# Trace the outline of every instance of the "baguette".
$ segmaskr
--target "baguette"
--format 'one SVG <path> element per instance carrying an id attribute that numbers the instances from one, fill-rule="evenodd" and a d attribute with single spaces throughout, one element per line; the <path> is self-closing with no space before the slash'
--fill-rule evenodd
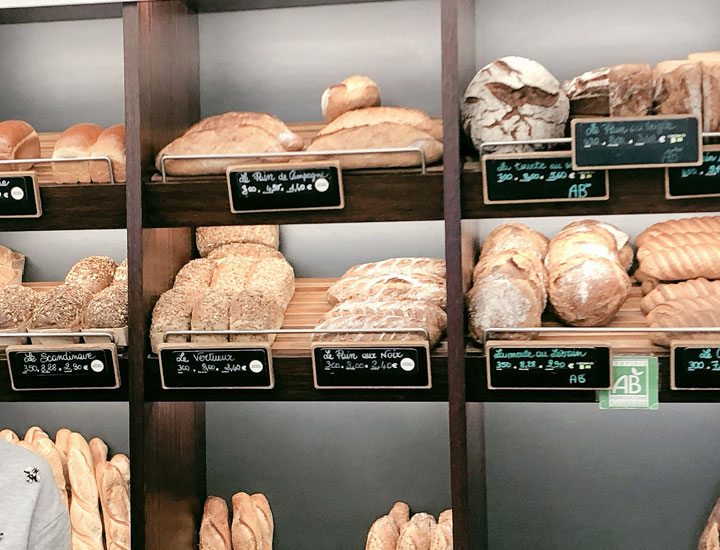
<path id="1" fill-rule="evenodd" d="M 224 499 L 213 496 L 209 496 L 205 503 L 199 535 L 199 550 L 232 550 L 232 541 L 228 519 L 228 508 Z"/>
<path id="2" fill-rule="evenodd" d="M 651 225 L 636 237 L 635 242 L 638 247 L 644 246 L 646 242 L 656 235 L 665 234 L 690 233 L 707 233 L 720 232 L 720 216 L 705 216 L 699 217 L 673 219 Z"/>
<path id="3" fill-rule="evenodd" d="M 97 469 L 98 464 L 102 463 L 107 462 L 108 452 L 108 447 L 101 439 L 96 437 L 90 440 L 88 444 L 91 453 L 93 464 L 93 472 Z"/>
<path id="4" fill-rule="evenodd" d="M 101 501 L 105 530 L 106 550 L 130 550 L 130 496 L 122 475 L 118 468 L 111 463 L 103 460 L 97 464 L 95 472 L 99 496 Z"/>
<path id="5" fill-rule="evenodd" d="M 377 106 L 347 111 L 319 131 L 318 136 L 325 136 L 339 131 L 366 126 L 373 126 L 388 123 L 412 128 L 429 135 L 440 143 L 443 139 L 442 124 L 438 121 L 434 121 L 423 110 L 400 107 L 381 107 Z"/>
<path id="6" fill-rule="evenodd" d="M 438 519 L 438 523 L 442 524 L 446 523 L 452 526 L 452 510 L 450 509 L 446 509 L 448 510 L 445 510 L 439 515 Z"/>
<path id="7" fill-rule="evenodd" d="M 720 243 L 716 244 L 701 244 L 687 245 L 682 247 L 654 250 L 643 256 L 639 267 L 646 274 L 654 278 L 665 281 L 674 281 L 698 278 L 720 279 Z"/>
<path id="8" fill-rule="evenodd" d="M 445 261 L 441 259 L 429 258 L 392 258 L 383 261 L 361 264 L 351 267 L 343 274 L 342 278 L 351 277 L 368 277 L 381 275 L 398 274 L 409 275 L 416 274 L 426 274 L 444 278 L 446 276 Z"/>
<path id="9" fill-rule="evenodd" d="M 116 454 L 111 458 L 110 462 L 119 470 L 128 489 L 128 492 L 130 489 L 130 464 L 129 460 L 127 456 L 123 454 Z"/>
<path id="10" fill-rule="evenodd" d="M 72 432 L 66 428 L 61 428 L 56 432 L 55 439 L 55 445 L 59 452 L 61 457 L 63 468 L 64 477 L 66 481 L 66 492 L 68 496 L 68 501 L 70 502 L 72 494 L 68 469 L 68 461 L 69 439 Z"/>
<path id="11" fill-rule="evenodd" d="M 406 523 L 400 531 L 400 535 L 396 547 L 397 550 L 429 550 L 431 543 L 431 533 L 436 524 L 434 517 L 428 514 L 423 513 L 419 513 L 412 516 L 409 522 Z"/>
<path id="12" fill-rule="evenodd" d="M 256 508 L 252 501 L 251 497 L 247 493 L 239 492 L 232 497 L 233 514 L 232 529 L 232 534 L 233 550 L 263 550 L 262 528 L 261 528 Z"/>
<path id="13" fill-rule="evenodd" d="M 63 158 L 90 157 L 92 149 L 103 130 L 99 125 L 83 123 L 72 126 L 64 131 L 56 141 L 52 155 L 53 159 Z M 76 162 L 52 163 L 53 176 L 56 183 L 88 183 L 92 181 L 90 173 L 90 161 L 80 161 Z"/>
<path id="14" fill-rule="evenodd" d="M 39 158 L 41 153 L 39 137 L 34 128 L 26 122 L 17 120 L 9 120 L 7 121 L 0 121 L 0 160 L 11 160 L 27 158 Z M 31 163 L 0 165 L 0 171 L 17 171 L 30 170 L 34 164 Z"/>
<path id="15" fill-rule="evenodd" d="M 444 332 L 447 324 L 447 315 L 441 308 L 430 303 L 401 300 L 385 302 L 377 302 L 355 301 L 350 300 L 335 305 L 332 309 L 325 313 L 323 319 L 326 320 L 342 316 L 397 316 L 416 320 L 423 324 L 429 324 Z"/>
<path id="16" fill-rule="evenodd" d="M 409 507 L 406 503 L 402 502 L 396 502 L 391 509 L 388 515 L 393 518 L 398 528 L 402 528 L 409 520 Z"/>
<path id="17" fill-rule="evenodd" d="M 114 180 L 117 183 L 122 183 L 126 181 L 125 129 L 124 124 L 119 124 L 106 129 L 100 134 L 92 147 L 91 147 L 89 156 L 96 156 L 109 157 L 111 161 Z M 104 160 L 89 162 L 90 177 L 93 183 L 107 183 L 110 181 L 108 165 Z"/>
<path id="18" fill-rule="evenodd" d="M 274 522 L 271 510 L 267 499 L 262 493 L 257 493 L 250 496 L 256 510 L 261 529 L 263 542 L 263 550 L 272 550 L 274 531 Z"/>
<path id="19" fill-rule="evenodd" d="M 372 525 L 368 533 L 365 550 L 395 550 L 397 546 L 399 535 L 399 530 L 397 525 L 391 516 L 386 515 L 376 520 Z"/>
<path id="20" fill-rule="evenodd" d="M 196 230 L 196 244 L 199 254 L 204 257 L 217 248 L 221 246 L 233 243 L 248 243 L 261 244 L 276 249 L 279 247 L 279 226 L 275 225 L 267 225 L 245 226 L 214 226 L 198 227 Z"/>
<path id="21" fill-rule="evenodd" d="M 332 305 L 348 300 L 377 301 L 384 301 L 407 300 L 428 302 L 444 309 L 446 304 L 445 278 L 425 274 L 401 275 L 390 275 L 371 277 L 346 277 L 335 282 L 328 290 L 327 296 L 328 302 Z"/>
<path id="22" fill-rule="evenodd" d="M 343 80 L 340 84 L 331 86 L 322 94 L 321 105 L 323 116 L 328 123 L 344 113 L 352 110 L 370 107 L 379 106 L 381 102 L 379 89 L 376 83 L 366 76 L 354 75 Z"/>
<path id="23" fill-rule="evenodd" d="M 9 429 L 0 430 L 0 439 L 8 442 L 17 444 L 20 440 L 15 432 Z"/>
<path id="24" fill-rule="evenodd" d="M 684 298 L 697 298 L 705 296 L 720 296 L 720 281 L 712 281 L 702 278 L 671 284 L 661 284 L 642 298 L 641 303 L 641 310 L 646 314 L 658 305 L 673 300 Z"/>
<path id="25" fill-rule="evenodd" d="M 70 511 L 72 550 L 104 550 L 102 537 L 103 529 L 98 501 L 99 497 L 94 472 L 92 468 L 92 456 L 88 445 L 84 438 L 78 433 L 72 433 L 69 438 L 68 459 L 68 471 L 72 494 Z"/>
<path id="26" fill-rule="evenodd" d="M 23 440 L 32 445 L 39 439 L 50 439 L 47 433 L 37 426 L 31 426 L 26 432 Z"/>
<path id="27" fill-rule="evenodd" d="M 428 334 L 429 343 L 431 347 L 435 346 L 442 336 L 442 331 L 435 325 L 415 319 L 396 316 L 382 315 L 348 315 L 331 318 L 322 322 L 315 327 L 318 330 L 347 330 L 351 332 L 339 333 L 321 333 L 313 336 L 313 341 L 319 342 L 326 341 L 355 342 L 376 342 L 421 340 L 425 337 L 419 332 L 393 332 L 392 329 L 425 329 Z M 362 333 L 352 332 L 351 329 L 387 329 L 389 332 L 377 333 Z"/>
<path id="28" fill-rule="evenodd" d="M 702 533 L 699 541 L 698 550 L 720 550 L 720 526 L 716 520 L 708 523 Z"/>
<path id="29" fill-rule="evenodd" d="M 69 506 L 68 501 L 67 484 L 64 472 L 63 462 L 60 451 L 56 447 L 54 443 L 47 437 L 41 437 L 35 439 L 31 444 L 36 453 L 43 457 L 49 463 L 62 500 L 66 508 Z"/>

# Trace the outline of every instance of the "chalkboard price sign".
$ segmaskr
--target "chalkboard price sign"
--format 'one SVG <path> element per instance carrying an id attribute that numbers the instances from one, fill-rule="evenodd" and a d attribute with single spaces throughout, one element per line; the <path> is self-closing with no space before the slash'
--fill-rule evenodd
<path id="1" fill-rule="evenodd" d="M 236 347 L 219 345 L 213 346 L 205 346 L 198 344 L 161 344 L 159 352 L 161 384 L 164 389 L 272 389 L 274 385 L 274 375 L 272 365 L 272 358 L 268 344 L 258 344 L 251 347 Z"/>
<path id="2" fill-rule="evenodd" d="M 630 118 L 573 119 L 571 128 L 573 148 L 573 169 L 614 169 L 625 168 L 698 166 L 702 161 L 702 141 L 700 119 L 696 116 L 677 115 Z"/>
<path id="3" fill-rule="evenodd" d="M 609 179 L 607 171 L 593 170 L 573 171 L 570 153 L 554 152 L 495 154 L 483 156 L 483 198 L 485 204 L 501 204 L 539 202 L 570 202 L 607 200 L 609 196 Z"/>
<path id="4" fill-rule="evenodd" d="M 712 197 L 720 197 L 720 146 L 709 146 L 703 150 L 703 165 L 695 167 L 673 168 L 666 169 L 666 199 L 674 199 Z"/>
<path id="5" fill-rule="evenodd" d="M 720 390 L 720 341 L 704 343 L 695 341 L 673 342 L 671 349 L 671 387 L 675 390 Z"/>
<path id="6" fill-rule="evenodd" d="M 347 343 L 335 344 L 316 343 L 312 347 L 315 388 L 320 389 L 431 389 L 431 374 L 428 344 L 387 346 L 352 345 Z"/>
<path id="7" fill-rule="evenodd" d="M 0 218 L 36 218 L 42 216 L 42 211 L 39 192 L 36 180 L 36 176 L 35 172 L 0 172 Z"/>
<path id="8" fill-rule="evenodd" d="M 59 347 L 21 345 L 15 346 L 8 346 L 6 350 L 12 388 L 16 391 L 43 390 L 118 389 L 120 385 L 116 349 L 115 344 L 73 344 Z"/>
<path id="9" fill-rule="evenodd" d="M 485 348 L 489 389 L 533 389 L 556 390 L 594 390 L 609 389 L 612 383 L 611 376 L 612 353 L 610 347 L 583 343 L 571 346 L 561 344 L 530 342 L 525 343 L 501 341 L 492 341 L 487 343 Z"/>
<path id="10" fill-rule="evenodd" d="M 293 167 L 286 164 L 264 164 L 249 166 L 230 167 L 227 171 L 228 188 L 231 212 L 236 213 L 263 212 L 297 210 L 323 210 L 344 208 L 344 199 L 341 170 L 338 161 L 319 163 L 304 163 Z"/>

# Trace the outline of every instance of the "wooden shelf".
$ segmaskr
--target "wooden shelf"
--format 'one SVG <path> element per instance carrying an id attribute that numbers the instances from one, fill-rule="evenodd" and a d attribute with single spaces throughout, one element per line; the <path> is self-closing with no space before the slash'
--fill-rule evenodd
<path id="1" fill-rule="evenodd" d="M 114 18 L 122 17 L 122 1 L 115 1 L 108 3 L 99 3 L 89 2 L 84 4 L 62 5 L 62 1 L 57 3 L 60 5 L 29 8 L 12 8 L 0 9 L 0 24 L 10 24 L 80 20 Z"/>
<path id="2" fill-rule="evenodd" d="M 322 6 L 385 1 L 390 0 L 189 0 L 187 3 L 200 13 L 211 12 L 236 11 L 262 9 L 269 9 L 293 7 Z"/>

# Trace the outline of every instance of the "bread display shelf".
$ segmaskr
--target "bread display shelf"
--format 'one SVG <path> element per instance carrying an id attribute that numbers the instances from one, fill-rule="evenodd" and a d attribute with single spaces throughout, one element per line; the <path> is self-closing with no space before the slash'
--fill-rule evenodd
<path id="1" fill-rule="evenodd" d="M 146 359 L 146 399 L 152 401 L 256 400 L 345 400 L 374 401 L 397 400 L 420 401 L 443 401 L 447 399 L 447 342 L 443 341 L 431 351 L 432 390 L 318 390 L 314 389 L 311 356 L 312 334 L 304 331 L 313 330 L 331 306 L 326 301 L 327 289 L 338 279 L 330 278 L 315 278 L 311 279 L 297 279 L 295 294 L 287 309 L 281 330 L 298 330 L 303 332 L 293 333 L 279 333 L 272 346 L 275 386 L 273 390 L 259 392 L 251 390 L 174 390 L 170 392 L 161 389 L 158 360 L 155 355 Z M 398 346 L 404 342 L 398 341 Z"/>

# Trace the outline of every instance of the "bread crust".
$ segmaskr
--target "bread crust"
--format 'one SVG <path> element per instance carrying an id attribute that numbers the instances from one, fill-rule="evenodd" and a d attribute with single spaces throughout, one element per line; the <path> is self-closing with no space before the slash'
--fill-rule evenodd
<path id="1" fill-rule="evenodd" d="M 406 258 L 391 258 L 383 261 L 373 262 L 356 265 L 348 269 L 342 276 L 342 278 L 354 276 L 373 276 L 399 273 L 400 274 L 410 274 L 417 273 L 434 275 L 440 277 L 446 277 L 445 261 L 441 259 L 431 258 L 408 257 Z"/>
<path id="2" fill-rule="evenodd" d="M 395 550 L 397 546 L 399 535 L 399 530 L 397 525 L 391 516 L 387 515 L 379 518 L 373 523 L 368 533 L 365 550 Z"/>
<path id="3" fill-rule="evenodd" d="M 523 224 L 519 223 L 507 223 L 498 226 L 490 232 L 484 241 L 481 252 L 482 256 L 499 253 L 509 250 L 531 250 L 540 260 L 544 259 L 547 252 L 549 241 L 547 237 Z"/>
<path id="4" fill-rule="evenodd" d="M 71 486 L 72 496 L 70 506 L 70 514 L 73 549 L 92 550 L 104 550 L 102 537 L 103 533 L 103 527 L 100 515 L 98 490 L 94 471 L 92 465 L 92 456 L 88 444 L 80 434 L 73 432 L 69 437 L 68 458 L 68 473 Z"/>
<path id="5" fill-rule="evenodd" d="M 113 176 L 116 183 L 122 183 L 126 181 L 125 127 L 124 124 L 119 124 L 106 129 L 100 134 L 90 150 L 90 156 L 106 156 L 110 158 L 112 163 Z M 108 167 L 106 161 L 94 161 L 89 163 L 89 169 L 91 181 L 95 183 L 108 183 L 110 180 Z"/>
<path id="6" fill-rule="evenodd" d="M 95 472 L 99 496 L 102 507 L 106 544 L 106 550 L 130 550 L 130 497 L 127 486 L 119 469 L 110 462 L 102 461 L 96 465 Z"/>
<path id="7" fill-rule="evenodd" d="M 654 69 L 654 98 L 653 102 L 654 112 L 659 115 L 692 114 L 702 117 L 703 96 L 702 89 L 702 67 L 700 62 L 685 60 L 668 60 L 658 63 Z"/>
<path id="8" fill-rule="evenodd" d="M 443 138 L 441 123 L 432 119 L 423 110 L 400 107 L 370 107 L 346 112 L 334 121 L 328 124 L 318 132 L 318 136 L 323 136 L 347 129 L 365 126 L 369 126 L 387 123 L 412 127 L 431 136 L 436 140 L 441 142 Z"/>
<path id="9" fill-rule="evenodd" d="M 279 226 L 275 225 L 264 225 L 246 226 L 241 225 L 237 226 L 212 226 L 198 227 L 196 230 L 196 246 L 200 255 L 204 257 L 217 248 L 226 245 L 234 243 L 252 243 L 264 245 L 277 250 L 279 247 Z"/>
<path id="10" fill-rule="evenodd" d="M 264 550 L 263 545 L 262 530 L 255 506 L 252 501 L 251 497 L 247 493 L 239 492 L 232 497 L 233 514 L 232 531 L 233 550 Z"/>
<path id="11" fill-rule="evenodd" d="M 345 79 L 339 84 L 333 85 L 326 89 L 321 98 L 321 107 L 323 116 L 327 122 L 331 122 L 339 116 L 348 111 L 367 107 L 380 106 L 381 100 L 378 85 L 368 77 L 360 75 L 354 75 Z"/>
<path id="12" fill-rule="evenodd" d="M 389 332 L 377 333 L 357 333 L 351 332 L 336 334 L 329 333 L 325 334 L 321 333 L 313 335 L 313 341 L 372 342 L 423 340 L 423 335 L 418 332 L 407 333 L 403 332 L 392 332 L 392 329 L 411 329 L 424 328 L 428 333 L 429 343 L 431 347 L 438 343 L 442 335 L 441 331 L 435 325 L 415 319 L 397 316 L 383 315 L 347 315 L 330 318 L 322 322 L 315 327 L 318 330 L 384 329 Z"/>
<path id="13" fill-rule="evenodd" d="M 0 290 L 0 329 L 12 329 L 24 326 L 29 322 L 37 305 L 40 300 L 40 295 L 33 289 L 19 284 L 17 285 L 8 285 Z"/>
<path id="14" fill-rule="evenodd" d="M 609 74 L 609 104 L 610 116 L 616 117 L 631 116 L 647 116 L 652 109 L 654 90 L 653 83 L 653 68 L 647 64 L 622 64 L 611 67 Z"/>
<path id="15" fill-rule="evenodd" d="M 367 278 L 363 277 L 346 277 L 335 282 L 328 290 L 327 296 L 328 302 L 332 305 L 348 300 L 381 301 L 407 300 L 428 302 L 444 309 L 446 305 L 445 279 L 435 276 L 423 274 L 403 275 L 394 275 L 390 274 Z"/>
<path id="16" fill-rule="evenodd" d="M 55 144 L 52 159 L 65 158 L 86 157 L 91 156 L 92 148 L 103 131 L 103 128 L 95 124 L 87 123 L 80 123 L 67 128 L 60 136 Z M 52 163 L 53 176 L 56 183 L 88 183 L 92 181 L 90 173 L 90 161 L 80 161 L 76 162 Z"/>
<path id="17" fill-rule="evenodd" d="M 661 284 L 644 296 L 641 302 L 641 310 L 646 314 L 659 305 L 674 300 L 682 298 L 697 298 L 705 296 L 720 296 L 720 281 L 710 281 L 704 278 L 698 278 L 678 283 L 668 284 Z"/>
<path id="18" fill-rule="evenodd" d="M 486 279 L 475 285 L 467 294 L 467 306 L 469 318 L 469 333 L 478 342 L 483 342 L 483 330 L 490 328 L 527 328 L 540 326 L 542 312 L 544 308 L 536 287 L 533 283 L 525 279 Z M 531 333 L 516 333 L 509 332 L 494 334 L 494 337 L 504 339 L 517 339 L 524 340 L 532 337 Z"/>
<path id="19" fill-rule="evenodd" d="M 330 319 L 341 316 L 398 316 L 416 320 L 422 323 L 432 325 L 444 333 L 447 323 L 447 314 L 439 307 L 430 303 L 401 300 L 385 302 L 359 301 L 348 300 L 337 304 L 330 310 L 324 314 L 324 320 Z"/>
<path id="20" fill-rule="evenodd" d="M 15 120 L 10 120 L 6 121 L 0 121 L 0 160 L 10 160 L 26 158 L 40 158 L 40 143 L 38 134 L 32 126 L 25 121 Z M 25 163 L 23 164 L 17 164 L 3 165 L 1 169 L 7 171 L 26 170 L 32 169 L 33 163 Z"/>
<path id="21" fill-rule="evenodd" d="M 228 508 L 224 499 L 210 495 L 205 502 L 199 535 L 199 550 L 232 550 L 232 541 L 229 522 L 228 521 Z"/>
<path id="22" fill-rule="evenodd" d="M 111 285 L 113 281 L 117 265 L 112 259 L 106 256 L 91 256 L 82 259 L 74 264 L 69 271 L 65 278 L 66 285 L 83 286 L 94 294 Z"/>

